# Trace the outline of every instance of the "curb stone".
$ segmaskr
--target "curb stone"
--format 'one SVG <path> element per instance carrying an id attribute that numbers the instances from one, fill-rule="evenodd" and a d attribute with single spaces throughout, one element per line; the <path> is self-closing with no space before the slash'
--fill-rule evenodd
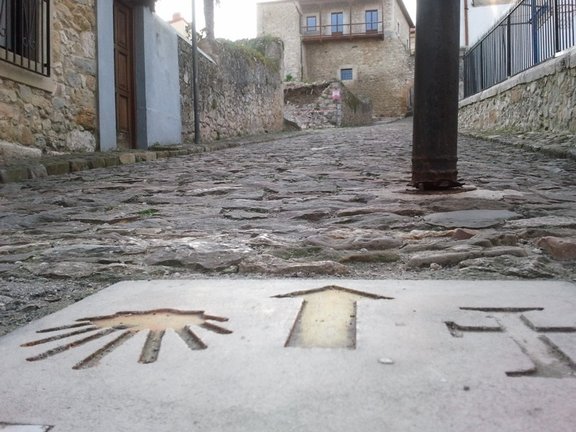
<path id="1" fill-rule="evenodd" d="M 61 175 L 93 169 L 111 167 L 203 153 L 252 144 L 288 138 L 314 133 L 314 129 L 294 132 L 284 132 L 267 135 L 258 135 L 208 143 L 199 145 L 190 144 L 167 146 L 154 146 L 147 150 L 138 150 L 107 152 L 65 154 L 57 156 L 46 156 L 39 159 L 24 159 L 0 166 L 0 184 L 28 181 L 49 176 Z M 550 143 L 551 136 L 542 135 L 541 139 L 527 137 L 521 138 L 514 135 L 504 134 L 492 134 L 469 131 L 461 131 L 460 135 L 465 137 L 499 143 L 547 155 L 551 157 L 576 160 L 576 146 L 568 144 L 562 145 L 555 143 Z"/>
<path id="2" fill-rule="evenodd" d="M 105 152 L 64 154 L 57 156 L 46 156 L 39 159 L 23 159 L 4 165 L 0 165 L 0 184 L 28 181 L 49 176 L 61 175 L 99 168 L 106 168 L 123 165 L 152 161 L 169 158 L 198 154 L 246 145 L 288 138 L 308 134 L 314 131 L 299 131 L 295 132 L 286 132 L 267 135 L 258 135 L 229 140 L 219 141 L 198 145 L 191 144 L 167 146 L 154 146 L 147 150 L 138 150 Z"/>
<path id="3" fill-rule="evenodd" d="M 567 159 L 576 160 L 576 144 L 567 142 L 565 144 L 551 143 L 554 135 L 528 136 L 520 137 L 510 134 L 493 134 L 469 131 L 460 131 L 459 134 L 464 137 L 483 140 L 513 146 L 521 149 L 538 153 L 554 158 Z"/>

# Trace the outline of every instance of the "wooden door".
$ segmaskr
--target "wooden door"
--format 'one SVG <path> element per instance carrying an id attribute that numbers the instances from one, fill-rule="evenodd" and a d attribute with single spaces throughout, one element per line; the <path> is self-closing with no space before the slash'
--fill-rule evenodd
<path id="1" fill-rule="evenodd" d="M 133 58 L 133 18 L 132 9 L 121 1 L 117 0 L 114 3 L 114 41 L 115 75 L 116 109 L 117 131 L 117 144 L 119 149 L 128 149 L 135 148 L 135 112 L 134 81 Z"/>

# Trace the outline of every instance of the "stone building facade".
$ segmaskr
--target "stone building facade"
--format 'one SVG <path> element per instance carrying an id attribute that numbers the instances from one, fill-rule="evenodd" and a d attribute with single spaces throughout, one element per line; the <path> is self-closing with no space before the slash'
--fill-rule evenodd
<path id="1" fill-rule="evenodd" d="M 372 99 L 374 116 L 404 116 L 410 111 L 411 91 L 413 84 L 414 62 L 411 50 L 411 30 L 415 27 L 402 0 L 356 0 L 350 1 L 334 0 L 324 1 L 302 0 L 281 0 L 279 1 L 258 3 L 258 35 L 273 35 L 283 39 L 285 50 L 283 73 L 286 78 L 311 82 L 339 79 L 358 97 Z"/>
<path id="2" fill-rule="evenodd" d="M 97 106 L 96 29 L 95 0 L 78 1 L 72 0 L 52 0 L 52 15 L 41 17 L 50 21 L 50 59 L 49 70 L 43 65 L 29 68 L 29 60 L 33 61 L 40 55 L 35 51 L 24 51 L 10 41 L 9 35 L 24 31 L 18 28 L 11 32 L 10 23 L 5 17 L 0 23 L 5 39 L 0 40 L 0 154 L 35 156 L 45 151 L 94 151 L 97 147 Z M 17 2 L 3 2 L 3 16 L 23 12 Z M 37 44 L 47 40 L 47 34 L 35 34 Z M 38 16 L 42 11 L 34 11 Z"/>
<path id="3" fill-rule="evenodd" d="M 87 152 L 123 149 L 145 149 L 154 145 L 169 145 L 192 141 L 189 128 L 189 112 L 183 111 L 182 97 L 191 97 L 180 78 L 182 69 L 191 57 L 190 50 L 182 52 L 182 39 L 172 27 L 153 13 L 155 0 L 37 0 L 31 1 L 5 0 L 0 2 L 0 164 L 19 158 L 73 152 Z M 229 136 L 228 127 L 239 135 L 282 129 L 282 97 L 280 72 L 277 63 L 269 67 L 264 58 L 258 66 L 223 56 L 219 67 L 233 71 L 233 75 L 220 74 L 215 85 L 211 80 L 214 76 L 208 66 L 201 71 L 206 75 L 201 81 L 212 94 L 205 118 L 206 138 Z M 221 91 L 217 88 L 220 83 L 239 92 Z M 212 107 L 234 107 L 239 113 L 224 109 L 217 110 Z M 237 120 L 232 125 L 225 119 L 231 115 Z M 251 110 L 243 110 L 239 102 L 248 104 Z M 244 87 L 238 83 L 247 79 L 253 80 Z"/>
<path id="4" fill-rule="evenodd" d="M 39 0 L 28 2 L 7 0 L 1 2 L 0 81 L 0 162 L 23 156 L 31 157 L 46 154 L 120 149 L 118 124 L 120 120 L 121 101 L 117 96 L 124 78 L 128 77 L 131 96 L 129 107 L 133 139 L 125 148 L 145 148 L 154 143 L 175 143 L 180 139 L 179 95 L 178 87 L 162 85 L 158 90 L 152 85 L 152 81 L 172 83 L 178 78 L 176 36 L 170 28 L 153 14 L 154 0 Z M 123 64 L 115 54 L 122 42 L 126 43 L 126 56 L 131 59 Z M 117 34 L 119 24 L 124 24 L 124 41 Z"/>

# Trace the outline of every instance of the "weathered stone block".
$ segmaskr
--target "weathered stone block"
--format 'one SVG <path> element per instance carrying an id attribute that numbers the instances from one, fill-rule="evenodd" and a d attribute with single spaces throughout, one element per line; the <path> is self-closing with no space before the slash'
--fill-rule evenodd
<path id="1" fill-rule="evenodd" d="M 89 168 L 93 169 L 100 168 L 104 168 L 107 166 L 106 163 L 106 158 L 104 157 L 93 156 L 88 159 Z"/>
<path id="2" fill-rule="evenodd" d="M 95 151 L 96 147 L 96 141 L 95 136 L 91 133 L 87 131 L 83 131 L 75 129 L 67 134 L 66 139 L 66 146 L 67 150 L 75 152 L 91 152 Z"/>
<path id="3" fill-rule="evenodd" d="M 121 153 L 118 155 L 118 159 L 120 163 L 121 164 L 123 165 L 128 164 L 132 164 L 136 162 L 136 157 L 135 153 Z"/>
<path id="4" fill-rule="evenodd" d="M 146 152 L 144 156 L 145 156 L 144 160 L 147 161 L 152 161 L 157 160 L 157 156 L 156 152 Z"/>
<path id="5" fill-rule="evenodd" d="M 84 159 L 73 159 L 69 161 L 70 171 L 71 172 L 75 172 L 82 171 L 86 170 L 90 168 L 89 165 L 88 160 Z"/>
<path id="6" fill-rule="evenodd" d="M 132 154 L 134 157 L 135 163 L 144 161 L 145 159 L 144 152 L 133 152 Z"/>
<path id="7" fill-rule="evenodd" d="M 16 166 L 10 167 L 0 168 L 0 182 L 5 183 L 18 182 L 27 180 L 31 177 L 28 170 L 26 166 Z"/>
<path id="8" fill-rule="evenodd" d="M 456 240 L 465 240 L 469 239 L 473 237 L 479 233 L 479 231 L 469 229 L 461 228 L 456 228 L 452 234 L 452 238 Z"/>
<path id="9" fill-rule="evenodd" d="M 91 109 L 84 108 L 76 115 L 75 122 L 81 126 L 85 129 L 91 131 L 96 131 L 96 113 Z"/>
<path id="10" fill-rule="evenodd" d="M 136 160 L 136 162 L 144 162 L 149 161 L 156 160 L 156 153 L 154 152 L 136 152 L 138 153 L 134 153 Z"/>
<path id="11" fill-rule="evenodd" d="M 0 140 L 0 163 L 6 163 L 15 160 L 26 158 L 39 158 L 43 152 L 41 150 L 36 148 L 24 146 Z"/>
<path id="12" fill-rule="evenodd" d="M 353 263 L 389 263 L 396 262 L 400 260 L 399 254 L 395 252 L 385 251 L 380 251 L 376 252 L 356 253 L 346 255 L 339 260 L 339 262 L 344 264 Z"/>
<path id="13" fill-rule="evenodd" d="M 28 170 L 29 178 L 32 179 L 47 177 L 48 175 L 47 170 L 45 166 L 41 164 L 35 164 L 37 165 L 32 165 L 28 166 Z"/>
<path id="14" fill-rule="evenodd" d="M 59 175 L 68 174 L 70 171 L 70 163 L 66 160 L 61 160 L 53 159 L 55 160 L 44 161 L 43 164 L 45 167 L 48 175 Z"/>
<path id="15" fill-rule="evenodd" d="M 102 157 L 104 158 L 106 167 L 110 167 L 122 165 L 119 159 L 118 154 L 103 154 Z"/>
<path id="16" fill-rule="evenodd" d="M 541 248 L 556 260 L 563 261 L 571 261 L 576 260 L 576 238 L 544 237 L 537 241 L 537 246 Z"/>
<path id="17" fill-rule="evenodd" d="M 0 102 L 0 113 L 2 117 L 11 118 L 16 117 L 17 113 L 16 107 L 12 104 L 8 104 L 6 103 Z"/>

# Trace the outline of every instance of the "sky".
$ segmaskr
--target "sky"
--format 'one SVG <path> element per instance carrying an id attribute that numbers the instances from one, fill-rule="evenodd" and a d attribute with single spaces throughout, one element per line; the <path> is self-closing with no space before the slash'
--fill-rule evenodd
<path id="1" fill-rule="evenodd" d="M 258 0 L 220 0 L 220 6 L 216 6 L 215 31 L 216 37 L 234 40 L 256 37 L 256 4 Z M 156 4 L 156 11 L 159 16 L 166 20 L 170 20 L 175 12 L 179 12 L 186 20 L 191 21 L 192 9 L 192 0 L 158 0 Z M 203 0 L 195 0 L 196 6 L 197 24 L 197 30 L 204 28 L 203 8 L 202 10 Z M 415 19 L 415 8 L 416 0 L 403 0 L 406 6 L 413 19 Z"/>
<path id="2" fill-rule="evenodd" d="M 215 8 L 215 31 L 216 37 L 234 40 L 256 37 L 256 3 L 262 0 L 220 0 L 220 5 Z M 470 42 L 472 43 L 482 35 L 503 13 L 509 5 L 501 5 L 493 6 L 470 8 Z M 156 4 L 156 12 L 162 18 L 169 21 L 175 12 L 179 12 L 189 23 L 191 19 L 192 0 L 158 0 Z M 203 0 L 196 0 L 197 32 L 205 27 L 203 12 Z M 403 0 L 414 22 L 416 21 L 416 0 Z M 461 44 L 464 44 L 463 32 L 461 32 Z"/>

